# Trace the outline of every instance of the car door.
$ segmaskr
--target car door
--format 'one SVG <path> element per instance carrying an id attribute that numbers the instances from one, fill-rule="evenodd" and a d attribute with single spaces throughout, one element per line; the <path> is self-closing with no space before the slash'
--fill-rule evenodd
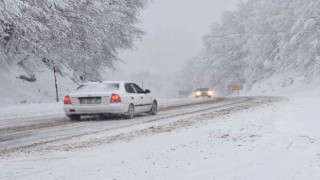
<path id="1" fill-rule="evenodd" d="M 138 95 L 138 98 L 140 101 L 139 105 L 141 112 L 148 112 L 151 108 L 152 103 L 150 101 L 145 93 L 145 92 L 142 88 L 137 85 L 133 83 L 132 84 L 132 85 L 136 91 Z"/>

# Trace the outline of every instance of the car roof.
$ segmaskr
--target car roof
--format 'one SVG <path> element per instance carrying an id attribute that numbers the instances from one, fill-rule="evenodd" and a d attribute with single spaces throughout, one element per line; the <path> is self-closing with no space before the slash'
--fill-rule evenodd
<path id="1" fill-rule="evenodd" d="M 198 88 L 195 90 L 210 90 L 210 88 Z"/>

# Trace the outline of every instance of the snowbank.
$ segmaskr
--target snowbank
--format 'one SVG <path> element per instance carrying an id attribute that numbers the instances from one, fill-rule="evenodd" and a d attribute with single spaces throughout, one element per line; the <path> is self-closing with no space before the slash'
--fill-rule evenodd
<path id="1" fill-rule="evenodd" d="M 244 94 L 249 95 L 257 95 L 262 96 L 260 95 L 273 96 L 281 96 L 302 97 L 320 97 L 320 76 L 319 78 L 315 78 L 314 80 L 310 82 L 306 82 L 301 78 L 296 77 L 298 78 L 292 80 L 291 83 L 285 83 L 284 79 L 285 78 L 280 75 L 276 75 L 269 78 L 267 79 L 257 83 L 247 92 Z"/>

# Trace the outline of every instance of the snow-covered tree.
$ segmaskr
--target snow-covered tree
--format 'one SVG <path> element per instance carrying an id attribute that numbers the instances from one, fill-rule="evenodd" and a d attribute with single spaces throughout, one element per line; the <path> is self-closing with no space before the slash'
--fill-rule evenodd
<path id="1" fill-rule="evenodd" d="M 320 1 L 316 0 L 250 0 L 244 3 L 240 2 L 236 11 L 226 12 L 223 16 L 220 24 L 214 23 L 209 34 L 205 35 L 203 39 L 205 48 L 196 58 L 198 64 L 202 64 L 202 68 L 195 73 L 190 81 L 209 74 L 213 74 L 218 75 L 218 78 L 213 78 L 211 81 L 204 83 L 208 86 L 215 87 L 225 91 L 227 83 L 245 83 L 249 88 L 258 81 L 268 78 L 273 75 L 280 74 L 284 77 L 283 81 L 285 85 L 294 82 L 296 77 L 301 77 L 300 79 L 311 81 L 315 76 L 319 76 L 320 68 L 320 46 L 319 42 L 320 38 L 320 19 L 319 15 Z"/>
<path id="2" fill-rule="evenodd" d="M 148 0 L 27 0 L 0 0 L 0 52 L 3 56 L 8 58 L 1 59 L 2 63 L 15 64 L 24 67 L 30 71 L 37 67 L 38 63 L 46 63 L 49 67 L 53 64 L 58 64 L 62 67 L 74 70 L 77 75 L 83 80 L 90 80 L 99 78 L 99 72 L 107 67 L 112 68 L 118 60 L 118 50 L 131 48 L 136 40 L 140 39 L 143 33 L 136 25 L 139 21 L 138 16 L 139 12 L 146 4 Z"/>

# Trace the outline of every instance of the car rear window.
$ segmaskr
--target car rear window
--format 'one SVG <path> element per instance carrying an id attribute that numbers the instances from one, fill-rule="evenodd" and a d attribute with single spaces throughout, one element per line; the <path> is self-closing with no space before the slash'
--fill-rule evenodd
<path id="1" fill-rule="evenodd" d="M 76 92 L 85 92 L 83 93 L 90 92 L 109 92 L 118 91 L 119 89 L 119 84 L 115 83 L 100 83 L 98 84 L 88 84 L 82 85 L 77 88 Z"/>

